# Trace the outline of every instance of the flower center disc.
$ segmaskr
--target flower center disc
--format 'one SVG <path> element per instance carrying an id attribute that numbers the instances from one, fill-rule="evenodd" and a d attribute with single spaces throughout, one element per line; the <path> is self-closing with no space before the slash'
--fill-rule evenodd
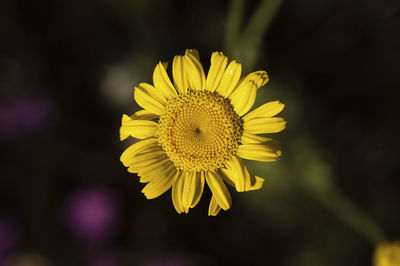
<path id="1" fill-rule="evenodd" d="M 188 93 L 181 95 L 174 99 L 169 100 L 162 115 L 160 116 L 158 130 L 158 139 L 161 146 L 166 152 L 170 159 L 178 169 L 190 171 L 202 171 L 213 170 L 222 167 L 224 162 L 236 153 L 243 130 L 243 123 L 241 119 L 235 111 L 229 100 L 224 98 L 215 92 L 189 90 Z"/>

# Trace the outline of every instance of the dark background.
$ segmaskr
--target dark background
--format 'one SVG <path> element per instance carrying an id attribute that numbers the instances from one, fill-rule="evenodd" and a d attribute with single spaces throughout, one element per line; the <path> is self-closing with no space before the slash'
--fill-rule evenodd
<path id="1" fill-rule="evenodd" d="M 268 70 L 271 81 L 261 89 L 256 104 L 277 99 L 287 104 L 282 116 L 288 120 L 288 129 L 275 135 L 283 144 L 283 156 L 280 162 L 272 164 L 250 163 L 251 171 L 268 179 L 262 190 L 240 194 L 232 190 L 233 204 L 231 209 L 214 218 L 206 216 L 211 192 L 206 191 L 198 206 L 187 215 L 178 215 L 173 208 L 169 191 L 157 199 L 149 201 L 140 193 L 143 186 L 134 175 L 127 172 L 119 161 L 120 154 L 130 141 L 119 142 L 120 119 L 123 113 L 132 114 L 138 107 L 133 100 L 133 86 L 141 82 L 151 82 L 153 69 L 159 60 L 172 62 L 174 54 L 183 54 L 186 48 L 197 48 L 207 72 L 211 51 L 223 51 L 227 16 L 230 5 L 229 1 L 127 1 L 14 1 L 0 1 L 0 167 L 0 265 L 34 266 L 65 265 L 113 266 L 122 265 L 283 265 L 287 266 L 332 265 L 369 265 L 375 247 L 365 234 L 357 232 L 363 223 L 350 226 L 345 216 L 354 210 L 379 227 L 389 240 L 400 239 L 399 139 L 400 37 L 400 4 L 394 0 L 286 0 L 265 36 L 255 69 L 244 69 L 244 74 L 259 69 Z M 252 16 L 260 1 L 245 1 L 245 21 Z M 90 217 L 81 223 L 74 221 L 80 218 L 79 207 Z M 332 207 L 331 202 L 346 202 Z"/>

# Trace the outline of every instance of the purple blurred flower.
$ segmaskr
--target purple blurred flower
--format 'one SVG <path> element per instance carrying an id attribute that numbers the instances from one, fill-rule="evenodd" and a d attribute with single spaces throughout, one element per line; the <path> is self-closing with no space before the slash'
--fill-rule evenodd
<path id="1" fill-rule="evenodd" d="M 16 138 L 34 133 L 40 132 L 47 128 L 54 112 L 53 104 L 49 99 L 42 97 L 31 98 L 21 99 L 6 103 L 0 103 L 0 139 L 11 139 Z"/>
<path id="2" fill-rule="evenodd" d="M 91 243 L 92 244 L 101 244 L 109 239 L 116 231 L 119 221 L 119 202 L 116 194 L 112 189 L 105 187 L 92 187 L 88 188 L 83 188 L 76 191 L 67 199 L 65 214 L 66 223 L 71 233 L 76 237 Z"/>
<path id="3" fill-rule="evenodd" d="M 0 260 L 8 253 L 14 249 L 17 243 L 17 242 L 19 235 L 18 229 L 16 225 L 14 220 L 8 217 L 0 215 Z"/>

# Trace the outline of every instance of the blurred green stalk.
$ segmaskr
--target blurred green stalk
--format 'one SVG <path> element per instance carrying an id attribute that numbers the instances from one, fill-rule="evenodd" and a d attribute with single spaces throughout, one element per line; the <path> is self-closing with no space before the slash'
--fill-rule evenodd
<path id="1" fill-rule="evenodd" d="M 244 0 L 231 0 L 231 4 L 227 19 L 227 28 L 225 44 L 225 50 L 228 55 L 240 62 L 247 71 L 253 71 L 255 65 L 259 56 L 263 38 L 280 8 L 282 4 L 283 0 L 263 0 L 256 9 L 243 31 L 241 30 L 243 17 L 244 4 Z M 319 202 L 341 220 L 365 237 L 371 244 L 375 245 L 385 240 L 384 233 L 368 214 L 363 211 L 349 199 L 338 189 L 334 185 L 329 175 L 318 176 L 324 179 L 328 186 L 314 182 L 315 180 L 304 184 L 306 190 Z"/>
<path id="2" fill-rule="evenodd" d="M 230 9 L 228 13 L 227 22 L 227 26 L 225 44 L 225 49 L 228 54 L 230 54 L 235 48 L 235 43 L 238 38 L 242 21 L 243 13 L 243 7 L 244 5 L 243 0 L 232 0 Z"/>
<path id="3" fill-rule="evenodd" d="M 363 236 L 374 246 L 386 240 L 383 232 L 380 228 L 372 219 L 367 213 L 362 210 L 355 204 L 344 194 L 341 191 L 334 187 L 333 186 L 330 190 L 323 193 L 314 193 L 314 195 L 319 202 L 341 220 Z"/>
<path id="4" fill-rule="evenodd" d="M 374 246 L 380 242 L 385 241 L 385 237 L 384 233 L 379 226 L 367 212 L 365 212 L 348 197 L 336 186 L 330 165 L 322 159 L 316 148 L 312 145 L 310 141 L 297 141 L 298 144 L 293 144 L 292 150 L 303 150 L 303 156 L 295 156 L 295 167 L 291 167 L 302 175 L 302 179 L 295 179 L 299 186 L 305 191 L 306 195 L 315 199 L 320 204 L 331 212 L 335 216 L 344 223 L 367 239 Z"/>
<path id="5" fill-rule="evenodd" d="M 241 62 L 244 68 L 248 70 L 252 70 L 256 63 L 260 53 L 261 44 L 266 32 L 274 19 L 283 1 L 284 0 L 263 0 L 257 7 L 244 30 L 240 33 L 241 29 L 244 5 L 244 0 L 232 0 L 230 9 L 227 20 L 227 27 L 225 49 L 228 55 Z"/>

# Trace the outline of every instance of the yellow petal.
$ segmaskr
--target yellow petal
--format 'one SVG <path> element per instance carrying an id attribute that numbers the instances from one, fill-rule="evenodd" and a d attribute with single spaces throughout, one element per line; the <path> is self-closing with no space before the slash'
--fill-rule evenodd
<path id="1" fill-rule="evenodd" d="M 155 136 L 155 135 L 158 125 L 157 123 L 152 121 L 146 120 L 134 120 L 130 117 L 124 114 L 122 118 L 122 124 L 120 130 L 120 137 L 121 141 L 125 139 L 129 136 L 131 136 L 135 138 L 142 139 L 149 138 Z"/>
<path id="2" fill-rule="evenodd" d="M 179 55 L 178 55 L 174 57 L 172 69 L 174 83 L 176 88 L 180 95 L 181 94 L 186 93 L 188 87 L 187 76 L 186 78 L 184 63 L 183 56 Z"/>
<path id="3" fill-rule="evenodd" d="M 231 104 L 233 105 L 236 112 L 239 116 L 242 116 L 247 113 L 247 112 L 253 105 L 256 98 L 257 90 L 258 90 L 257 86 L 253 83 L 254 84 L 250 84 L 246 87 L 246 91 L 244 90 L 239 91 L 235 93 L 235 92 L 230 96 L 231 100 Z"/>
<path id="4" fill-rule="evenodd" d="M 200 200 L 203 193 L 205 180 L 205 176 L 204 172 L 202 172 L 196 175 L 196 184 L 195 189 L 196 189 L 191 206 L 189 207 L 193 208 L 197 205 Z"/>
<path id="5" fill-rule="evenodd" d="M 128 147 L 122 154 L 120 158 L 120 160 L 125 166 L 129 166 L 129 163 L 133 157 L 141 151 L 154 146 L 159 146 L 158 141 L 156 138 L 148 138 L 150 139 L 143 140 L 136 143 Z"/>
<path id="6" fill-rule="evenodd" d="M 242 136 L 241 138 L 241 142 L 244 144 L 256 144 L 266 142 L 271 140 L 273 139 L 268 138 L 253 134 L 247 131 L 244 131 Z"/>
<path id="7" fill-rule="evenodd" d="M 149 164 L 150 163 L 154 163 L 160 160 L 165 158 L 165 151 L 161 150 L 151 152 L 138 154 L 131 158 L 129 163 L 131 164 L 129 165 L 133 165 L 135 164 L 139 166 L 145 166 Z"/>
<path id="8" fill-rule="evenodd" d="M 151 181 L 143 188 L 142 192 L 146 197 L 148 199 L 153 199 L 161 195 L 165 192 L 175 183 L 177 176 L 177 172 L 176 168 L 172 165 L 171 166 L 167 171 L 160 171 L 156 179 L 154 179 Z"/>
<path id="9" fill-rule="evenodd" d="M 147 110 L 141 110 L 134 113 L 134 114 L 130 116 L 131 119 L 136 120 L 151 120 L 159 117 L 159 115 L 155 114 L 154 113 Z"/>
<path id="10" fill-rule="evenodd" d="M 278 101 L 273 101 L 265 104 L 252 111 L 243 117 L 243 119 L 245 122 L 255 118 L 260 118 L 264 117 L 265 118 L 274 116 L 279 113 L 284 109 L 284 104 L 283 104 Z"/>
<path id="11" fill-rule="evenodd" d="M 143 177 L 145 177 L 140 179 L 140 182 L 148 182 L 146 177 L 152 175 L 154 175 L 154 169 L 162 168 L 167 169 L 171 163 L 170 159 L 165 155 L 161 155 L 158 157 L 154 157 L 146 161 L 143 161 L 140 163 L 129 164 L 128 172 L 134 173 L 138 173 L 139 176 Z"/>
<path id="12" fill-rule="evenodd" d="M 217 89 L 216 90 L 219 94 L 225 97 L 228 97 L 236 86 L 240 78 L 241 74 L 242 66 L 234 60 L 228 65 L 222 77 L 222 79 Z"/>
<path id="13" fill-rule="evenodd" d="M 177 92 L 171 82 L 166 71 L 167 63 L 163 63 L 159 62 L 155 68 L 153 75 L 153 81 L 154 85 L 160 94 L 164 96 L 167 99 L 175 98 L 177 96 Z"/>
<path id="14" fill-rule="evenodd" d="M 220 168 L 219 171 L 220 176 L 224 179 L 223 180 L 231 186 L 234 187 L 236 187 L 235 183 L 236 181 L 234 180 L 235 176 L 233 176 L 230 172 L 232 171 L 225 168 Z"/>
<path id="15" fill-rule="evenodd" d="M 208 216 L 214 216 L 218 215 L 219 211 L 220 213 L 221 208 L 218 204 L 217 201 L 216 201 L 214 196 L 212 196 L 209 206 L 208 212 Z"/>
<path id="16" fill-rule="evenodd" d="M 172 193 L 173 193 L 172 197 L 174 206 L 178 213 L 180 213 L 184 212 L 184 209 L 182 203 L 183 191 L 185 180 L 186 174 L 188 173 L 184 173 L 187 171 L 182 171 L 180 176 L 177 180 L 173 186 Z"/>
<path id="17" fill-rule="evenodd" d="M 204 90 L 206 86 L 206 80 L 204 72 L 202 65 L 199 60 L 197 50 L 186 50 L 186 52 L 184 58 L 183 57 L 184 62 L 185 72 L 187 79 L 189 88 L 193 90 Z"/>
<path id="18" fill-rule="evenodd" d="M 238 180 L 243 179 L 241 180 L 245 179 L 242 177 L 239 179 L 239 174 L 232 170 L 228 169 L 221 168 L 220 171 L 222 178 L 223 176 L 224 181 L 230 184 L 231 186 L 236 187 L 235 184 L 236 180 Z M 263 186 L 264 180 L 263 178 L 253 175 L 247 175 L 247 177 L 250 182 L 250 183 L 247 187 L 237 192 L 251 191 L 260 189 Z"/>
<path id="19" fill-rule="evenodd" d="M 237 191 L 240 192 L 247 191 L 248 189 L 251 185 L 251 177 L 246 165 L 242 159 L 237 156 L 233 156 L 230 160 L 225 163 L 227 170 L 224 170 L 224 174 L 234 183 Z"/>
<path id="20" fill-rule="evenodd" d="M 213 52 L 211 58 L 211 63 L 209 71 L 207 76 L 206 87 L 207 90 L 212 92 L 216 90 L 220 82 L 225 71 L 227 65 L 228 59 L 222 52 Z"/>
<path id="21" fill-rule="evenodd" d="M 221 176 L 215 172 L 213 171 L 208 171 L 206 174 L 206 180 L 209 187 L 218 204 L 221 208 L 225 210 L 229 209 L 232 203 L 232 200 L 229 192 L 223 181 Z"/>
<path id="22" fill-rule="evenodd" d="M 275 133 L 282 131 L 286 126 L 286 122 L 283 118 L 279 117 L 261 117 L 257 118 L 254 118 L 245 122 L 244 125 L 244 130 L 254 134 Z"/>
<path id="23" fill-rule="evenodd" d="M 145 83 L 142 83 L 135 87 L 134 96 L 134 98 L 138 105 L 147 110 L 155 114 L 160 115 L 162 112 L 166 103 L 166 101 L 164 97 L 160 96 L 160 93 L 156 91 L 154 87 L 149 84 Z"/>
<path id="24" fill-rule="evenodd" d="M 197 49 L 186 49 L 185 54 L 185 55 L 189 55 L 189 54 L 196 58 L 199 62 L 200 60 L 200 58 L 199 53 Z"/>
<path id="25" fill-rule="evenodd" d="M 158 175 L 158 170 L 165 170 L 169 168 L 172 164 L 172 163 L 163 151 L 149 151 L 144 153 L 140 153 L 135 155 L 124 161 L 124 164 L 129 167 L 127 172 L 136 173 L 141 177 L 140 182 L 144 183 L 150 181 L 153 177 Z"/>
<path id="26" fill-rule="evenodd" d="M 267 145 L 261 144 L 243 144 L 245 145 L 240 145 L 237 152 L 237 155 L 245 159 L 252 160 L 254 160 L 266 162 L 271 162 L 276 161 L 280 158 L 277 152 Z"/>
<path id="27" fill-rule="evenodd" d="M 171 170 L 174 166 L 170 160 L 161 159 L 160 161 L 154 163 L 154 164 L 147 166 L 145 170 L 144 169 L 144 168 L 139 171 L 138 174 L 141 183 L 145 183 L 157 181 L 160 177 L 161 176 L 163 177 L 167 172 L 171 171 Z"/>
<path id="28" fill-rule="evenodd" d="M 172 201 L 175 209 L 179 214 L 183 212 L 183 210 L 181 206 L 180 199 L 178 191 L 178 190 L 182 188 L 179 185 L 181 177 L 182 171 L 180 171 L 179 170 L 178 175 L 176 182 L 173 184 L 171 192 Z"/>
<path id="29" fill-rule="evenodd" d="M 248 189 L 248 191 L 252 191 L 256 190 L 261 189 L 265 180 L 266 179 L 257 176 L 251 175 L 252 183 L 252 184 Z"/>
<path id="30" fill-rule="evenodd" d="M 185 213 L 188 213 L 191 204 L 195 193 L 195 187 L 196 181 L 195 176 L 196 178 L 196 172 L 192 172 L 184 171 L 182 179 L 183 179 L 183 184 L 182 197 L 181 204 L 183 209 Z"/>
<path id="31" fill-rule="evenodd" d="M 256 97 L 257 90 L 268 82 L 269 79 L 267 73 L 264 71 L 258 71 L 252 73 L 248 75 L 240 81 L 238 85 L 229 97 L 231 100 L 231 102 L 239 116 L 242 116 L 248 112 L 254 104 Z"/>
<path id="32" fill-rule="evenodd" d="M 280 157 L 282 153 L 281 149 L 281 144 L 279 141 L 269 138 L 264 137 L 247 132 L 249 131 L 244 131 L 242 136 L 241 139 L 242 144 L 261 144 L 267 146 L 271 150 L 275 152 Z"/>

